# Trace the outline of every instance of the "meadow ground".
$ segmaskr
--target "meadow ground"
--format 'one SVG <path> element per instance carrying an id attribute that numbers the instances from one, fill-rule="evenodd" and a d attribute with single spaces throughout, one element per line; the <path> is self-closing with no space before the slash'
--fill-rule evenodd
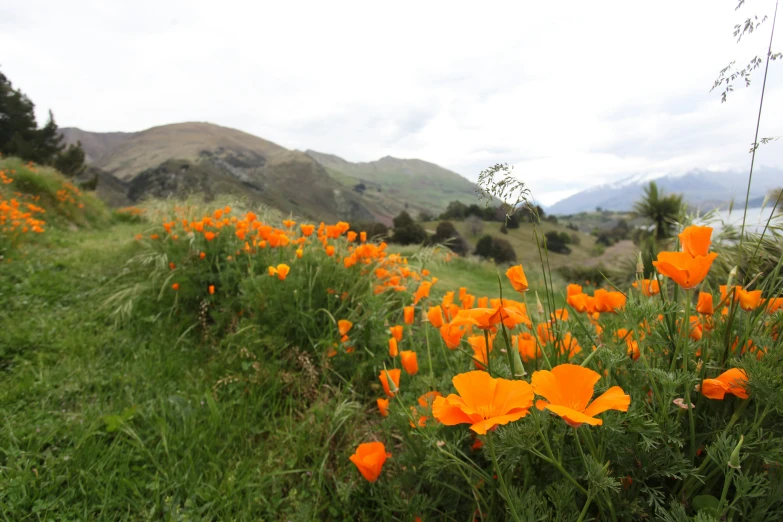
<path id="1" fill-rule="evenodd" d="M 442 249 L 397 248 L 366 241 L 346 223 L 316 225 L 285 220 L 273 212 L 169 202 L 151 203 L 140 218 L 138 208 L 110 214 L 92 195 L 81 193 L 55 172 L 11 161 L 0 164 L 5 177 L 0 190 L 1 248 L 0 285 L 0 519 L 5 520 L 564 520 L 770 521 L 783 518 L 783 372 L 783 282 L 776 235 L 740 266 L 749 273 L 764 272 L 740 288 L 729 271 L 737 245 L 710 241 L 711 229 L 687 226 L 681 234 L 682 252 L 659 252 L 659 279 L 620 283 L 620 289 L 571 286 L 560 275 L 547 282 L 529 244 L 520 258 L 528 273 L 446 254 Z M 589 263 L 585 251 L 551 260 L 554 267 Z"/>

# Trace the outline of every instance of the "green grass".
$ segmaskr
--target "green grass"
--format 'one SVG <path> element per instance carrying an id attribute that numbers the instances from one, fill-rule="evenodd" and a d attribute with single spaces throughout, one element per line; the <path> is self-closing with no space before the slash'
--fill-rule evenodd
<path id="1" fill-rule="evenodd" d="M 116 332 L 98 304 L 128 258 L 140 248 L 132 238 L 140 226 L 122 225 L 104 231 L 52 232 L 52 248 L 33 247 L 24 260 L 1 267 L 0 276 L 0 418 L 0 520 L 257 520 L 289 515 L 303 521 L 321 517 L 309 511 L 314 505 L 329 506 L 331 516 L 340 519 L 339 502 L 319 502 L 318 497 L 336 494 L 315 482 L 323 477 L 311 470 L 333 466 L 332 446 L 344 444 L 345 433 L 362 414 L 360 406 L 343 391 L 317 388 L 317 382 L 301 376 L 304 366 L 317 364 L 279 338 L 262 336 L 235 337 L 205 345 L 197 335 L 183 336 L 170 323 L 150 314 Z"/>

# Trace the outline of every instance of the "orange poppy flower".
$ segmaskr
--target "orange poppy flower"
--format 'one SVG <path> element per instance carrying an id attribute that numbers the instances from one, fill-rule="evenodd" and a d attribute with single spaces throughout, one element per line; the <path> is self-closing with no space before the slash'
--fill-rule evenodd
<path id="1" fill-rule="evenodd" d="M 766 300 L 766 309 L 769 314 L 773 314 L 779 310 L 783 309 L 783 297 L 777 297 L 775 298 L 770 298 Z"/>
<path id="2" fill-rule="evenodd" d="M 701 393 L 708 398 L 713 399 L 723 400 L 726 393 L 732 394 L 742 399 L 748 399 L 747 387 L 748 377 L 744 370 L 735 368 L 731 368 L 714 379 L 704 379 L 701 388 Z"/>
<path id="3" fill-rule="evenodd" d="M 355 453 L 349 457 L 350 461 L 354 464 L 365 479 L 371 483 L 377 480 L 381 472 L 383 466 L 386 460 L 392 454 L 387 453 L 384 444 L 380 442 L 371 442 L 369 443 L 363 443 L 358 446 Z"/>
<path id="4" fill-rule="evenodd" d="M 451 323 L 456 326 L 467 325 L 472 325 L 484 330 L 492 328 L 501 321 L 501 312 L 502 308 L 476 308 L 464 310 L 460 310 Z"/>
<path id="5" fill-rule="evenodd" d="M 346 237 L 349 242 L 354 242 L 357 236 L 357 233 L 353 231 L 349 231 Z"/>
<path id="6" fill-rule="evenodd" d="M 558 341 L 557 345 L 560 354 L 567 354 L 569 360 L 582 351 L 582 348 L 579 344 L 577 339 L 570 333 L 566 332 Z"/>
<path id="7" fill-rule="evenodd" d="M 567 284 L 566 295 L 568 297 L 575 295 L 582 294 L 583 290 L 582 286 L 577 284 L 569 284 L 568 286 Z"/>
<path id="8" fill-rule="evenodd" d="M 506 275 L 515 291 L 524 292 L 528 290 L 528 282 L 523 269 L 522 265 L 518 265 L 509 268 L 506 272 Z"/>
<path id="9" fill-rule="evenodd" d="M 389 413 L 388 412 L 389 405 L 390 401 L 388 398 L 378 398 L 376 401 L 380 413 L 383 417 L 387 417 Z"/>
<path id="10" fill-rule="evenodd" d="M 585 423 L 592 425 L 601 425 L 603 421 L 594 416 L 610 409 L 622 411 L 627 411 L 630 404 L 630 397 L 618 386 L 614 386 L 590 403 L 594 392 L 594 387 L 600 378 L 600 374 L 588 368 L 570 364 L 561 364 L 549 371 L 544 370 L 534 372 L 531 381 L 532 387 L 536 394 L 546 398 L 535 403 L 539 410 L 547 409 L 563 418 L 571 427 L 578 427 Z"/>
<path id="11" fill-rule="evenodd" d="M 338 329 L 339 331 L 341 336 L 345 336 L 351 329 L 353 325 L 352 321 L 342 319 L 338 321 Z"/>
<path id="12" fill-rule="evenodd" d="M 303 256 L 303 249 L 301 248 L 299 248 L 295 251 L 297 258 L 301 259 Z"/>
<path id="13" fill-rule="evenodd" d="M 682 245 L 682 251 L 694 257 L 703 256 L 707 256 L 711 242 L 711 235 L 713 230 L 711 227 L 697 226 L 688 226 L 678 235 Z"/>
<path id="14" fill-rule="evenodd" d="M 462 309 L 467 309 L 465 310 L 472 308 L 475 301 L 475 296 L 471 294 L 466 294 L 460 299 L 461 303 Z"/>
<path id="15" fill-rule="evenodd" d="M 403 326 L 401 325 L 397 325 L 389 327 L 389 330 L 391 334 L 397 341 L 401 341 L 403 336 Z"/>
<path id="16" fill-rule="evenodd" d="M 741 308 L 746 311 L 752 311 L 759 307 L 761 303 L 762 294 L 761 290 L 748 291 L 737 286 L 735 297 L 739 302 Z"/>
<path id="17" fill-rule="evenodd" d="M 175 283 L 171 285 L 171 287 L 174 291 L 178 291 L 180 287 L 180 285 L 179 283 Z"/>
<path id="18" fill-rule="evenodd" d="M 442 338 L 448 348 L 453 350 L 459 347 L 462 338 L 466 333 L 465 329 L 454 325 L 451 323 L 446 323 L 439 330 Z"/>
<path id="19" fill-rule="evenodd" d="M 486 340 L 483 334 L 481 335 L 476 335 L 468 337 L 467 341 L 473 350 L 474 354 L 473 361 L 476 368 L 480 370 L 486 369 L 488 362 L 489 353 L 492 353 L 494 342 L 494 336 L 489 334 L 489 346 L 487 350 Z"/>
<path id="20" fill-rule="evenodd" d="M 287 228 L 292 228 L 296 223 L 295 221 L 291 220 L 283 220 L 283 225 Z"/>
<path id="21" fill-rule="evenodd" d="M 401 369 L 392 369 L 388 370 L 381 370 L 379 377 L 384 391 L 388 397 L 393 397 L 399 388 L 399 382 L 401 373 Z M 390 385 L 390 379 L 394 386 L 393 391 Z"/>
<path id="22" fill-rule="evenodd" d="M 527 382 L 519 380 L 508 380 L 500 378 L 493 378 L 485 371 L 472 371 L 456 375 L 452 381 L 459 395 L 451 394 L 447 397 L 436 397 L 432 407 L 433 416 L 445 425 L 470 424 L 470 429 L 479 434 L 485 434 L 489 429 L 515 421 L 527 415 L 533 403 L 533 389 Z"/>
<path id="23" fill-rule="evenodd" d="M 706 315 L 710 315 L 714 314 L 714 309 L 713 298 L 712 294 L 704 292 L 700 292 L 698 298 L 696 309 L 699 313 Z"/>
<path id="24" fill-rule="evenodd" d="M 444 321 L 443 318 L 442 310 L 440 306 L 433 306 L 428 309 L 427 316 L 428 321 L 436 328 L 440 328 L 443 324 Z"/>
<path id="25" fill-rule="evenodd" d="M 215 286 L 213 285 L 209 285 L 208 287 L 208 291 L 210 295 L 214 295 L 215 291 Z"/>
<path id="26" fill-rule="evenodd" d="M 413 306 L 407 306 L 403 308 L 404 314 L 404 320 L 405 324 L 409 325 L 413 325 L 414 319 L 415 310 Z"/>
<path id="27" fill-rule="evenodd" d="M 208 242 L 213 240 L 216 236 L 217 235 L 213 232 L 209 231 L 207 232 L 205 232 L 204 235 L 205 238 Z"/>
<path id="28" fill-rule="evenodd" d="M 516 345 L 520 354 L 522 361 L 526 363 L 533 361 L 541 356 L 541 351 L 535 339 L 531 334 L 525 332 L 517 336 L 512 336 L 512 346 Z"/>
<path id="29" fill-rule="evenodd" d="M 400 352 L 401 363 L 406 372 L 410 375 L 415 375 L 418 371 L 418 365 L 417 356 L 416 352 L 409 350 L 404 350 Z"/>
<path id="30" fill-rule="evenodd" d="M 300 224 L 300 229 L 303 235 L 303 236 L 308 237 L 314 232 L 315 228 L 315 226 L 311 224 L 302 224 L 301 226 Z"/>
<path id="31" fill-rule="evenodd" d="M 428 281 L 422 281 L 419 286 L 414 295 L 414 299 L 413 303 L 414 305 L 418 304 L 421 299 L 428 297 L 430 293 L 431 287 L 433 283 Z"/>
<path id="32" fill-rule="evenodd" d="M 276 275 L 280 281 L 285 280 L 287 276 L 290 271 L 290 267 L 285 264 L 280 264 L 275 267 L 269 267 L 269 275 Z"/>
<path id="33" fill-rule="evenodd" d="M 174 262 L 170 262 L 169 265 L 170 270 L 175 270 L 176 268 L 176 266 Z"/>
<path id="34" fill-rule="evenodd" d="M 398 343 L 396 338 L 395 337 L 391 337 L 390 339 L 389 337 L 389 353 L 390 357 L 395 357 L 399 354 L 398 347 Z"/>
<path id="35" fill-rule="evenodd" d="M 704 256 L 699 256 L 695 257 L 686 252 L 661 252 L 653 263 L 660 273 L 670 278 L 684 289 L 691 289 L 695 287 L 704 280 L 708 273 L 714 260 L 719 255 L 716 253 L 710 253 Z"/>
<path id="36" fill-rule="evenodd" d="M 655 279 L 641 279 L 641 285 L 639 285 L 639 281 L 635 281 L 631 284 L 635 288 L 640 289 L 643 295 L 649 297 L 660 293 L 660 287 L 658 281 Z"/>
<path id="37" fill-rule="evenodd" d="M 595 307 L 595 311 L 602 312 L 607 312 L 611 313 L 616 312 L 624 307 L 626 303 L 626 297 L 623 293 L 615 291 L 607 291 L 603 289 L 597 289 L 594 293 Z"/>
<path id="38" fill-rule="evenodd" d="M 592 310 L 588 310 L 588 303 L 593 300 L 593 298 L 583 293 L 567 295 L 567 302 L 575 311 L 579 313 L 590 312 L 594 311 L 594 304 L 590 302 Z"/>
<path id="39" fill-rule="evenodd" d="M 327 245 L 325 250 L 327 256 L 331 257 L 333 256 L 335 251 L 335 247 L 331 245 L 328 246 Z"/>
<path id="40" fill-rule="evenodd" d="M 361 231 L 359 237 L 360 235 L 360 240 L 362 243 L 366 242 L 367 238 L 367 234 L 365 231 Z"/>

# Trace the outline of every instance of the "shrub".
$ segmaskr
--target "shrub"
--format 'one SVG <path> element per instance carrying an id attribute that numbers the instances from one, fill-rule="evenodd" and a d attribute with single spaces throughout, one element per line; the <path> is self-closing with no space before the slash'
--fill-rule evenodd
<path id="1" fill-rule="evenodd" d="M 567 246 L 571 241 L 571 237 L 565 232 L 550 231 L 545 233 L 546 245 L 549 251 L 564 254 L 571 254 L 571 249 Z"/>
<path id="2" fill-rule="evenodd" d="M 512 263 L 516 261 L 516 254 L 512 246 L 507 240 L 500 238 L 496 238 L 489 235 L 485 235 L 477 242 L 474 254 L 481 257 L 493 259 L 497 263 Z"/>
<path id="3" fill-rule="evenodd" d="M 425 242 L 427 238 L 427 234 L 421 225 L 415 223 L 411 217 L 406 211 L 402 211 L 393 221 L 393 232 L 390 241 L 401 245 L 416 244 L 421 244 Z"/>
<path id="4" fill-rule="evenodd" d="M 442 244 L 446 246 L 454 252 L 460 255 L 465 255 L 468 253 L 469 247 L 466 241 L 462 237 L 451 222 L 447 221 L 444 221 L 439 223 L 436 229 L 436 233 L 430 238 L 430 244 Z"/>

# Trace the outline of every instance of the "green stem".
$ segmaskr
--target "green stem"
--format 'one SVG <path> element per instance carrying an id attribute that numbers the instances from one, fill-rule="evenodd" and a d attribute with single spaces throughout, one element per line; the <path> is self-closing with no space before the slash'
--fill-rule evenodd
<path id="1" fill-rule="evenodd" d="M 432 360 L 428 328 L 424 325 L 426 344 L 427 348 L 427 352 L 431 378 L 434 383 L 434 368 Z"/>
<path id="2" fill-rule="evenodd" d="M 495 450 L 492 433 L 490 431 L 487 435 L 491 456 L 503 493 L 505 499 L 514 520 L 520 522 L 521 522 L 520 516 L 516 513 L 516 509 L 513 502 L 507 487 L 503 474 L 500 469 Z"/>
<path id="3" fill-rule="evenodd" d="M 588 495 L 587 499 L 577 521 L 578 522 L 582 522 L 584 519 L 591 504 L 592 500 L 592 496 Z"/>
<path id="4" fill-rule="evenodd" d="M 533 413 L 534 420 L 540 437 L 544 444 L 546 450 L 549 457 L 548 461 L 553 466 L 570 482 L 583 494 L 587 497 L 588 491 L 581 485 L 580 485 L 568 471 L 564 469 L 562 465 L 554 455 L 548 441 L 542 431 L 537 419 L 537 415 Z"/>

